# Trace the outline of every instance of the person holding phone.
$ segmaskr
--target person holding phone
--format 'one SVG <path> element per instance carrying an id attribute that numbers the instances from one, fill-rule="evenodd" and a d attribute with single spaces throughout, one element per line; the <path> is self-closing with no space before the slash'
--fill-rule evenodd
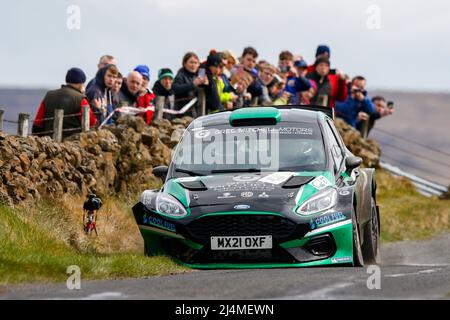
<path id="1" fill-rule="evenodd" d="M 199 70 L 200 61 L 196 53 L 189 52 L 184 55 L 182 61 L 182 65 L 174 79 L 172 87 L 175 95 L 175 109 L 179 110 L 189 102 L 193 98 L 197 97 L 199 86 L 208 85 L 208 80 L 206 75 L 198 74 L 204 72 Z M 188 115 L 195 118 L 199 113 L 197 102 L 187 113 L 181 116 Z"/>
<path id="2" fill-rule="evenodd" d="M 387 102 L 385 98 L 381 96 L 376 96 L 372 98 L 372 102 L 375 107 L 376 112 L 369 117 L 369 115 L 362 112 L 357 116 L 359 120 L 357 124 L 357 129 L 362 132 L 362 121 L 368 120 L 368 134 L 372 130 L 374 126 L 376 121 L 384 117 L 392 115 L 395 111 L 394 106 L 394 102 L 391 101 Z"/>

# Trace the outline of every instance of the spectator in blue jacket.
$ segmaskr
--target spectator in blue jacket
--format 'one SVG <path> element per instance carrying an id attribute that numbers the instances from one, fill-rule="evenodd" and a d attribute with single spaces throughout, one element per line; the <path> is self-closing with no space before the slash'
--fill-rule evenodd
<path id="1" fill-rule="evenodd" d="M 335 110 L 336 112 L 336 116 L 341 118 L 351 126 L 356 128 L 358 120 L 358 114 L 362 112 L 366 113 L 371 116 L 376 114 L 376 110 L 365 89 L 366 83 L 366 79 L 361 76 L 355 76 L 352 80 L 349 86 L 349 91 L 348 98 L 343 102 L 337 102 Z"/>

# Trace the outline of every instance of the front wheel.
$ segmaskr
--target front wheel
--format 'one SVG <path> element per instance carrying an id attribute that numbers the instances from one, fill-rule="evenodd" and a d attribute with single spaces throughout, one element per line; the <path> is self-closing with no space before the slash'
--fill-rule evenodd
<path id="1" fill-rule="evenodd" d="M 380 238 L 380 226 L 378 212 L 375 201 L 372 197 L 371 204 L 371 220 L 366 224 L 364 232 L 364 243 L 362 247 L 362 251 L 365 262 L 369 264 L 380 264 L 381 260 L 380 255 L 380 244 L 379 246 Z"/>

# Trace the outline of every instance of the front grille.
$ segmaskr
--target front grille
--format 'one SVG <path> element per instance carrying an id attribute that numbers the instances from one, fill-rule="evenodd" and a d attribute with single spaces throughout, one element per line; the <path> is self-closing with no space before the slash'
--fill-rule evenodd
<path id="1" fill-rule="evenodd" d="M 296 228 L 296 224 L 289 220 L 278 216 L 270 215 L 220 215 L 216 216 L 209 216 L 198 219 L 188 224 L 187 228 L 192 237 L 201 241 L 204 242 L 209 240 L 211 236 L 245 236 L 268 235 L 272 235 L 273 239 L 278 241 L 289 238 L 294 232 Z"/>

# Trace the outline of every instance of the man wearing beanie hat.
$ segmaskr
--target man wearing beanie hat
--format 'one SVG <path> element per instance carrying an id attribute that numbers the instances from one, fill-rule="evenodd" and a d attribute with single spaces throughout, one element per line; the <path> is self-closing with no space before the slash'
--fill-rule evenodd
<path id="1" fill-rule="evenodd" d="M 63 130 L 68 129 L 80 129 L 63 131 L 63 136 L 66 137 L 77 132 L 81 132 L 81 122 L 84 105 L 90 107 L 85 95 L 85 89 L 86 75 L 80 68 L 70 68 L 65 76 L 66 85 L 62 85 L 60 89 L 49 91 L 42 101 L 36 115 L 32 130 L 33 134 L 44 135 L 53 135 L 53 122 L 54 114 L 56 109 L 63 109 L 65 115 L 72 115 L 74 116 L 64 117 L 63 124 Z M 96 118 L 90 109 L 90 125 L 93 126 L 96 124 Z"/>
<path id="2" fill-rule="evenodd" d="M 347 88 L 345 74 L 338 69 L 335 74 L 330 74 L 330 59 L 325 55 L 321 55 L 316 60 L 314 64 L 314 71 L 308 74 L 307 78 L 314 81 L 317 85 L 317 89 L 314 96 L 311 100 L 311 105 L 324 105 L 333 108 L 335 107 L 336 101 L 345 101 L 347 98 Z"/>
<path id="3" fill-rule="evenodd" d="M 175 93 L 172 87 L 173 83 L 174 75 L 171 69 L 167 68 L 159 69 L 158 75 L 158 79 L 155 83 L 153 87 L 153 91 L 156 96 L 156 102 L 160 99 L 164 100 L 163 108 L 168 109 L 175 110 Z M 164 114 L 164 118 L 171 120 L 173 116 L 166 114 Z"/>

